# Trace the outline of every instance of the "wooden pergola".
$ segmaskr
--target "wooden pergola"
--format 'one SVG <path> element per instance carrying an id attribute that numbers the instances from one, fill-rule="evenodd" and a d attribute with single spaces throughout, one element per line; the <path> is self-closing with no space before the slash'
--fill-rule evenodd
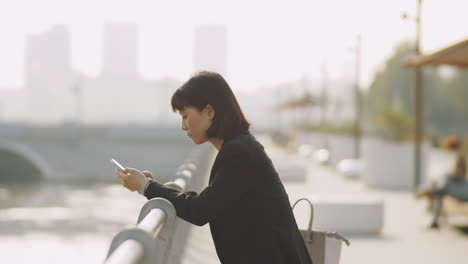
<path id="1" fill-rule="evenodd" d="M 302 97 L 294 99 L 291 99 L 277 106 L 276 109 L 280 111 L 287 110 L 298 109 L 302 109 L 311 107 L 320 106 L 320 104 L 319 100 L 310 94 L 306 93 Z"/>
<path id="2" fill-rule="evenodd" d="M 459 42 L 439 50 L 430 54 L 414 56 L 410 58 L 405 62 L 406 66 L 414 67 L 433 66 L 437 66 L 446 65 L 453 66 L 461 68 L 468 68 L 468 38 L 466 40 Z M 418 133 L 416 133 L 414 143 L 416 156 L 420 156 L 421 150 L 421 146 L 420 144 L 423 133 L 422 124 L 422 119 L 420 115 L 416 115 L 415 122 L 415 127 L 419 127 L 420 129 Z M 414 97 L 414 104 L 419 106 L 418 112 L 422 112 L 422 105 L 417 102 L 422 102 L 421 93 L 415 93 L 419 95 Z M 420 171 L 420 162 L 415 160 L 415 167 L 417 167 L 417 171 Z M 415 175 L 415 182 L 418 182 L 418 175 Z"/>
<path id="3" fill-rule="evenodd" d="M 415 56 L 406 61 L 406 65 L 414 67 L 425 66 L 433 66 L 448 65 L 465 68 L 468 68 L 468 39 L 465 40 L 452 45 L 430 54 L 426 55 Z"/>

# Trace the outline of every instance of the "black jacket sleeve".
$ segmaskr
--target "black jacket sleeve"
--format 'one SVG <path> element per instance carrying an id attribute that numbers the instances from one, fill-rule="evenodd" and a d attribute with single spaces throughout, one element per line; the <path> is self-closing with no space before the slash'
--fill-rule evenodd
<path id="1" fill-rule="evenodd" d="M 182 192 L 165 186 L 156 182 L 150 184 L 144 195 L 149 199 L 159 197 L 169 200 L 174 206 L 176 210 L 177 216 L 193 224 L 201 226 L 236 204 L 245 194 L 249 188 L 249 169 L 251 165 L 248 151 L 239 144 L 228 144 L 223 146 L 218 155 L 216 172 L 210 184 L 199 194 L 195 192 Z"/>

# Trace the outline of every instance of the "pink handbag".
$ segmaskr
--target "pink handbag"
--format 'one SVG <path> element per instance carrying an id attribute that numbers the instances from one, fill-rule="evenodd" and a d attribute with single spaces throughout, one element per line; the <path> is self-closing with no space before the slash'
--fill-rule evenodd
<path id="1" fill-rule="evenodd" d="M 310 255 L 314 264 L 339 264 L 340 260 L 341 250 L 341 245 L 344 241 L 349 247 L 350 242 L 345 238 L 336 232 L 324 231 L 313 231 L 312 228 L 313 221 L 314 211 L 313 205 L 309 199 L 305 198 L 298 199 L 293 205 L 292 210 L 301 201 L 306 201 L 310 206 L 310 217 L 308 226 L 307 230 L 300 230 L 301 234 L 304 239 Z"/>

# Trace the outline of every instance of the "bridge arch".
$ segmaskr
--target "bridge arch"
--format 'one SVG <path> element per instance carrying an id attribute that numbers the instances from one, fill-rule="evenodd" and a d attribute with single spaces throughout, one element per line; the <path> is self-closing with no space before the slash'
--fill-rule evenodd
<path id="1" fill-rule="evenodd" d="M 29 148 L 19 143 L 0 140 L 0 182 L 5 182 L 38 181 L 44 178 L 48 175 L 50 175 L 50 169 L 47 163 L 40 155 Z"/>

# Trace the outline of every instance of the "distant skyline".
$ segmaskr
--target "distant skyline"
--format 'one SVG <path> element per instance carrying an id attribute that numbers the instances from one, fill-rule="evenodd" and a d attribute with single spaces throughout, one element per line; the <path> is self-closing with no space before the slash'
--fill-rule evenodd
<path id="1" fill-rule="evenodd" d="M 228 33 L 225 26 L 219 25 L 205 25 L 195 27 L 194 43 L 193 52 L 194 50 L 193 61 L 193 71 L 214 71 L 219 73 L 226 78 L 228 78 L 227 63 L 227 37 Z"/>
<path id="2" fill-rule="evenodd" d="M 71 33 L 66 25 L 56 25 L 44 33 L 29 34 L 25 41 L 24 71 L 25 75 L 24 88 L 21 93 L 9 92 L 4 93 L 0 96 L 1 120 L 19 120 L 37 123 L 84 122 L 92 123 L 101 122 L 173 122 L 177 115 L 170 115 L 170 96 L 179 85 L 180 81 L 167 79 L 153 80 L 143 79 L 138 72 L 138 29 L 135 23 L 111 22 L 105 24 L 102 37 L 103 41 L 103 47 L 102 68 L 98 76 L 89 76 L 72 70 L 70 45 Z M 207 70 L 219 72 L 226 76 L 226 32 L 225 27 L 215 26 L 197 26 L 195 33 L 195 56 L 193 71 Z M 139 102 L 131 107 L 115 107 L 115 101 Z"/>
<path id="3" fill-rule="evenodd" d="M 355 44 L 355 38 L 359 32 L 362 36 L 362 64 L 361 74 L 362 86 L 368 86 L 375 71 L 391 53 L 394 45 L 405 39 L 413 39 L 415 27 L 413 22 L 400 19 L 403 12 L 415 14 L 417 0 L 375 1 L 366 0 L 346 1 L 239 1 L 233 3 L 226 1 L 170 1 L 157 1 L 150 3 L 146 1 L 92 1 L 88 0 L 74 1 L 47 0 L 43 1 L 19 0 L 8 4 L 0 0 L 0 38 L 2 42 L 0 50 L 0 88 L 17 88 L 23 86 L 23 63 L 24 39 L 26 35 L 48 31 L 53 25 L 63 24 L 69 27 L 71 37 L 72 65 L 75 70 L 93 76 L 100 74 L 102 64 L 102 27 L 105 22 L 135 22 L 138 28 L 138 64 L 139 73 L 143 78 L 152 79 L 172 77 L 182 81 L 186 80 L 192 72 L 194 57 L 193 49 L 194 43 L 193 32 L 196 25 L 212 24 L 225 26 L 227 30 L 228 55 L 227 73 L 229 82 L 235 91 L 247 91 L 285 81 L 303 78 L 320 79 L 320 65 L 326 60 L 330 79 L 354 79 L 354 55 L 350 50 Z M 423 5 L 423 26 L 422 51 L 428 52 L 468 37 L 466 12 L 468 3 L 457 0 L 424 0 Z"/>

